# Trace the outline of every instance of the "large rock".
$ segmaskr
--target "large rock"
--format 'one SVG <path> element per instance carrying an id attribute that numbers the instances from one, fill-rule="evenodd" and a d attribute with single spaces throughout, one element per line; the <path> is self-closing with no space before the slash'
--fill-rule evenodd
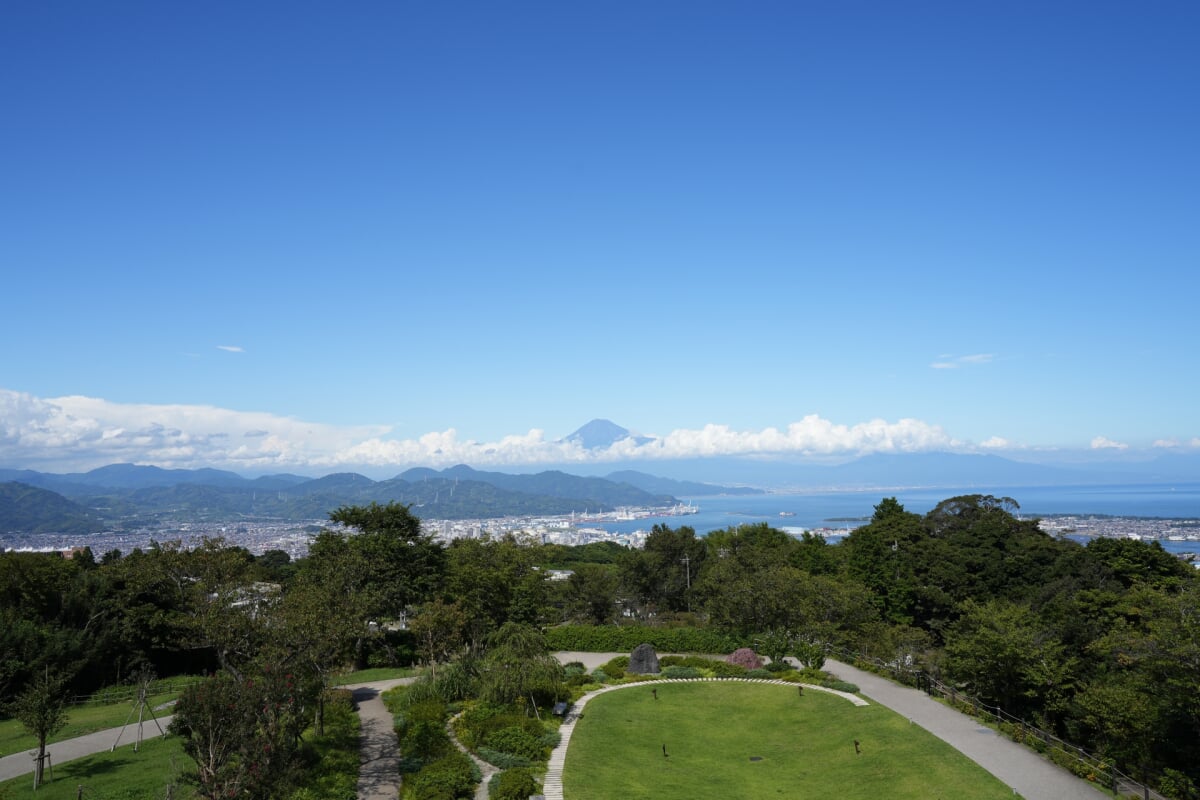
<path id="1" fill-rule="evenodd" d="M 659 661 L 653 646 L 647 643 L 639 644 L 632 652 L 626 672 L 638 674 L 659 674 L 660 670 Z"/>

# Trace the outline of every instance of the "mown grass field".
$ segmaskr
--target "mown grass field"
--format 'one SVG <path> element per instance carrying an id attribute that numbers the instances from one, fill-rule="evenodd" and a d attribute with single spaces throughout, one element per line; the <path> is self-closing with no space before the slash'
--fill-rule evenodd
<path id="1" fill-rule="evenodd" d="M 143 741 L 136 754 L 131 744 L 118 747 L 114 753 L 106 752 L 59 764 L 53 765 L 53 782 L 47 772 L 46 781 L 35 793 L 32 788 L 32 773 L 0 783 L 0 799 L 11 800 L 26 798 L 41 800 L 76 800 L 81 786 L 85 800 L 139 800 L 165 797 L 168 785 L 175 783 L 172 793 L 173 800 L 189 800 L 194 796 L 192 787 L 178 783 L 182 773 L 193 766 L 193 762 L 183 753 L 181 741 L 177 736 Z"/>
<path id="2" fill-rule="evenodd" d="M 696 684 L 652 683 L 599 695 L 588 702 L 573 734 L 566 758 L 563 777 L 565 800 L 762 800 L 766 798 L 838 798 L 844 800 L 902 799 L 1012 800 L 1012 790 L 945 743 L 880 705 L 857 707 L 842 698 L 810 690 L 801 697 L 794 687 L 724 682 Z M 862 754 L 855 754 L 854 740 L 859 740 Z"/>

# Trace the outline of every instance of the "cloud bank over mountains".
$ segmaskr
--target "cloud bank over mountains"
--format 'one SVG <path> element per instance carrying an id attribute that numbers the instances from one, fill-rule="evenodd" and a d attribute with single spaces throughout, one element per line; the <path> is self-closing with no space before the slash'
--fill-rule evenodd
<path id="1" fill-rule="evenodd" d="M 838 424 L 814 414 L 784 427 L 745 431 L 714 423 L 695 430 L 679 429 L 662 436 L 639 436 L 606 422 L 618 434 L 601 443 L 586 444 L 578 438 L 552 439 L 538 429 L 488 442 L 461 438 L 454 428 L 409 439 L 389 438 L 389 426 L 340 426 L 312 423 L 263 412 L 246 412 L 199 405 L 122 404 L 83 396 L 39 398 L 26 393 L 0 389 L 0 466 L 62 472 L 85 470 L 112 463 L 127 462 L 174 468 L 217 467 L 246 472 L 330 470 L 419 466 L 443 467 L 463 463 L 484 467 L 577 464 L 721 457 L 851 457 L 875 453 L 976 452 L 1009 444 L 996 437 L 978 445 L 956 439 L 936 425 L 914 419 Z"/>

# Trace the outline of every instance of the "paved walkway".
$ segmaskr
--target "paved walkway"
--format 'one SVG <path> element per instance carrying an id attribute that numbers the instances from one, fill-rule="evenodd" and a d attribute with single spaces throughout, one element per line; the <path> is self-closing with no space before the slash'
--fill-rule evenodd
<path id="1" fill-rule="evenodd" d="M 386 707 L 381 696 L 383 692 L 398 685 L 412 683 L 416 678 L 402 678 L 348 685 L 340 688 L 350 689 L 357 704 L 360 723 L 360 767 L 357 791 L 357 797 L 361 800 L 396 800 L 399 795 L 401 780 L 399 769 L 399 748 L 394 728 L 393 717 Z"/>
<path id="2" fill-rule="evenodd" d="M 1103 800 L 1111 797 L 1090 784 L 1032 751 L 1000 735 L 977 720 L 938 702 L 921 691 L 896 684 L 886 679 L 828 658 L 823 668 L 840 679 L 859 685 L 862 694 L 904 716 L 957 749 L 1009 786 L 1025 800 Z"/>

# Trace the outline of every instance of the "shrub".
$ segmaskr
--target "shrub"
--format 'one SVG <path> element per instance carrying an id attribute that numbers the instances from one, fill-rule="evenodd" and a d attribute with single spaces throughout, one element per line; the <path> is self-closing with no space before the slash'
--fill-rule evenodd
<path id="1" fill-rule="evenodd" d="M 603 684 L 608 683 L 611 679 L 603 669 L 597 667 L 591 674 L 591 680 L 599 684 Z"/>
<path id="2" fill-rule="evenodd" d="M 746 673 L 746 668 L 736 664 L 732 664 L 721 661 L 708 661 L 709 669 L 714 677 L 725 678 L 734 678 L 743 677 Z"/>
<path id="3" fill-rule="evenodd" d="M 475 766 L 465 754 L 456 751 L 426 765 L 409 782 L 414 800 L 468 800 L 474 796 L 475 786 L 478 781 Z"/>
<path id="4" fill-rule="evenodd" d="M 773 661 L 765 665 L 765 669 L 772 673 L 781 673 L 794 670 L 791 665 L 784 661 Z"/>
<path id="5" fill-rule="evenodd" d="M 518 726 L 511 726 L 490 732 L 483 740 L 483 744 L 488 748 L 518 756 L 534 761 L 539 760 L 545 757 L 544 750 L 539 740 L 541 735 L 536 736 Z"/>
<path id="6" fill-rule="evenodd" d="M 488 797 L 492 800 L 525 800 L 537 792 L 538 786 L 532 775 L 528 769 L 518 768 L 506 770 L 494 776 L 489 785 Z"/>
<path id="7" fill-rule="evenodd" d="M 661 674 L 662 678 L 675 679 L 684 679 L 697 678 L 701 677 L 700 671 L 691 666 L 679 666 L 673 665 L 662 669 Z"/>
<path id="8" fill-rule="evenodd" d="M 478 676 L 473 664 L 461 660 L 450 663 L 443 668 L 434 682 L 434 693 L 443 701 L 448 703 L 463 700 L 477 694 Z"/>
<path id="9" fill-rule="evenodd" d="M 479 747 L 474 751 L 478 756 L 485 761 L 501 769 L 507 769 L 532 766 L 534 762 L 532 760 L 515 755 L 495 750 L 485 747 Z"/>
<path id="10" fill-rule="evenodd" d="M 762 659 L 749 648 L 739 648 L 732 653 L 725 659 L 726 663 L 733 664 L 743 667 L 748 670 L 761 668 L 763 665 Z"/>
<path id="11" fill-rule="evenodd" d="M 750 669 L 745 673 L 745 677 L 756 679 L 771 679 L 775 677 L 773 673 L 764 668 Z"/>
<path id="12" fill-rule="evenodd" d="M 629 656 L 617 656 L 601 666 L 601 670 L 612 679 L 620 679 L 624 677 L 629 663 Z"/>
<path id="13" fill-rule="evenodd" d="M 410 722 L 404 735 L 400 740 L 401 751 L 413 758 L 418 759 L 424 762 L 433 760 L 445 755 L 451 751 L 451 743 L 443 723 L 421 720 L 416 722 Z"/>

